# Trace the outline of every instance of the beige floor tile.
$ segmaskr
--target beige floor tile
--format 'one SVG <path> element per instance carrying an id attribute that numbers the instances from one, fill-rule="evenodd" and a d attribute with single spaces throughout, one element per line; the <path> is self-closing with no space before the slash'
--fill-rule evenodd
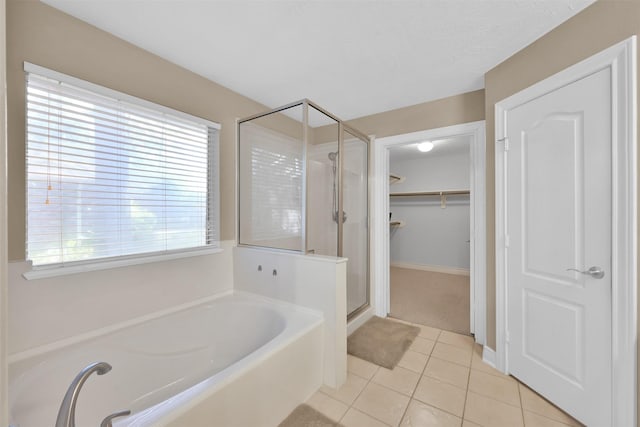
<path id="1" fill-rule="evenodd" d="M 402 367 L 396 366 L 392 371 L 381 366 L 371 381 L 384 386 L 398 392 L 406 395 L 410 397 L 413 393 L 420 378 L 421 374 Z"/>
<path id="2" fill-rule="evenodd" d="M 483 350 L 483 346 L 480 344 L 475 343 L 473 347 L 473 352 L 472 363 L 478 361 L 482 361 Z"/>
<path id="3" fill-rule="evenodd" d="M 501 378 L 497 376 L 478 371 L 472 369 L 470 375 L 468 389 L 474 392 L 515 406 L 520 407 L 520 399 L 518 387 L 518 382 L 505 378 Z"/>
<path id="4" fill-rule="evenodd" d="M 348 410 L 349 406 L 321 392 L 316 392 L 306 403 L 310 406 L 335 421 L 339 421 Z"/>
<path id="5" fill-rule="evenodd" d="M 472 347 L 463 348 L 441 342 L 437 342 L 434 347 L 431 356 L 454 363 L 469 367 L 471 366 Z"/>
<path id="6" fill-rule="evenodd" d="M 524 417 L 525 427 L 566 427 L 569 425 L 558 421 L 553 420 L 529 411 L 524 411 Z"/>
<path id="7" fill-rule="evenodd" d="M 404 427 L 460 427 L 461 425 L 462 419 L 451 414 L 416 400 L 412 400 L 400 425 Z"/>
<path id="8" fill-rule="evenodd" d="M 434 347 L 435 341 L 419 337 L 416 337 L 413 342 L 409 348 L 409 350 L 415 351 L 421 353 L 429 355 Z"/>
<path id="9" fill-rule="evenodd" d="M 404 395 L 377 384 L 370 382 L 353 404 L 354 408 L 387 424 L 394 426 L 398 425 L 402 417 L 409 402 L 410 398 Z"/>
<path id="10" fill-rule="evenodd" d="M 402 358 L 398 363 L 398 366 L 411 370 L 415 372 L 422 373 L 426 365 L 429 356 L 423 353 L 416 352 L 411 350 L 407 350 Z"/>
<path id="11" fill-rule="evenodd" d="M 472 422 L 465 419 L 464 418 L 462 425 L 462 427 L 483 427 L 478 424 Z"/>
<path id="12" fill-rule="evenodd" d="M 570 416 L 521 383 L 519 385 L 523 409 L 572 426 L 579 426 L 582 424 L 579 423 Z"/>
<path id="13" fill-rule="evenodd" d="M 320 391 L 348 405 L 351 405 L 362 391 L 368 382 L 367 380 L 356 375 L 349 373 L 348 372 L 345 384 L 337 390 L 326 386 L 321 387 Z"/>
<path id="14" fill-rule="evenodd" d="M 508 379 L 513 381 L 517 381 L 512 377 L 504 374 L 481 360 L 480 361 L 472 360 L 472 364 L 471 366 L 472 370 L 474 370 L 500 377 L 504 379 Z"/>
<path id="15" fill-rule="evenodd" d="M 462 417 L 464 409 L 466 396 L 466 390 L 454 386 L 434 378 L 423 376 L 420 381 L 414 393 L 413 398 L 425 403 L 443 410 L 455 415 Z"/>
<path id="16" fill-rule="evenodd" d="M 471 366 L 472 370 L 477 370 L 489 374 L 498 376 L 502 378 L 509 379 L 513 381 L 517 381 L 512 377 L 504 374 L 483 361 L 482 356 L 483 352 L 483 348 L 480 344 L 475 344 L 472 356 L 472 362 Z"/>
<path id="17" fill-rule="evenodd" d="M 348 361 L 348 371 L 356 375 L 366 379 L 371 379 L 378 369 L 378 365 L 372 363 L 359 358 L 355 357 L 351 355 L 347 355 Z"/>
<path id="18" fill-rule="evenodd" d="M 469 391 L 467 397 L 465 408 L 464 418 L 485 427 L 523 427 L 522 409 L 507 404 Z"/>
<path id="19" fill-rule="evenodd" d="M 442 331 L 439 336 L 438 341 L 448 344 L 463 348 L 468 349 L 473 347 L 475 343 L 473 338 L 470 336 L 460 334 L 448 331 Z"/>
<path id="20" fill-rule="evenodd" d="M 440 335 L 442 331 L 439 329 L 433 327 L 417 324 L 414 325 L 420 328 L 419 338 L 420 337 L 436 341 Z"/>
<path id="21" fill-rule="evenodd" d="M 340 422 L 341 425 L 345 427 L 387 427 L 388 425 L 357 410 L 353 408 L 350 408 Z"/>
<path id="22" fill-rule="evenodd" d="M 461 388 L 465 389 L 467 388 L 469 373 L 469 368 L 433 357 L 431 357 L 428 362 L 425 370 L 424 375 L 435 378 Z"/>

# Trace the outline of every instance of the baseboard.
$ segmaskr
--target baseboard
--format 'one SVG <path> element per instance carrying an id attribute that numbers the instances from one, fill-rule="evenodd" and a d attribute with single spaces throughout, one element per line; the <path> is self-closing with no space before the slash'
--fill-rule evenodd
<path id="1" fill-rule="evenodd" d="M 495 369 L 496 367 L 496 354 L 494 350 L 485 345 L 483 348 L 482 358 L 483 362 L 489 365 Z"/>
<path id="2" fill-rule="evenodd" d="M 433 265 L 417 264 L 401 262 L 391 262 L 391 267 L 405 268 L 418 270 L 435 272 L 442 273 L 459 275 L 470 276 L 470 271 L 469 269 L 454 267 L 443 266 Z"/>

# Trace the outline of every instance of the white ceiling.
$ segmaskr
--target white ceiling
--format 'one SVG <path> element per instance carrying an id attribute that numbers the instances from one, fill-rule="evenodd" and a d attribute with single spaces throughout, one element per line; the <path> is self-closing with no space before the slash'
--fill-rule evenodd
<path id="1" fill-rule="evenodd" d="M 470 156 L 470 148 L 471 136 L 458 136 L 449 138 L 430 141 L 434 144 L 434 148 L 428 152 L 421 152 L 417 149 L 417 145 L 423 140 L 397 146 L 391 147 L 389 151 L 390 162 L 394 162 L 410 160 L 415 160 L 430 157 L 453 155 L 460 155 L 465 154 Z"/>
<path id="2" fill-rule="evenodd" d="M 483 88 L 484 73 L 590 4 L 595 0 L 326 0 L 137 0 L 42 0 L 46 3 L 270 107 L 275 107 L 303 98 L 309 98 L 345 120 Z"/>

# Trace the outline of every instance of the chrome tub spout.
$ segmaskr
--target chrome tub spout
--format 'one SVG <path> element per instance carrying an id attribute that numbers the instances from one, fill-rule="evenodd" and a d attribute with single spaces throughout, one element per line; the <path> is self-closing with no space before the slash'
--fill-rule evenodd
<path id="1" fill-rule="evenodd" d="M 58 413 L 55 427 L 75 427 L 75 412 L 76 402 L 81 388 L 90 375 L 95 372 L 99 375 L 104 375 L 112 369 L 111 365 L 105 362 L 96 362 L 85 367 L 75 378 L 69 387 L 65 395 Z"/>

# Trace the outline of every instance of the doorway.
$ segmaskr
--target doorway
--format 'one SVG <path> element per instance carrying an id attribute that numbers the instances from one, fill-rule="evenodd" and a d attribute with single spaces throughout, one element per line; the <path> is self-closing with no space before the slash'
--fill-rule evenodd
<path id="1" fill-rule="evenodd" d="M 420 141 L 391 147 L 389 151 L 390 239 L 390 317 L 461 334 L 470 335 L 470 175 L 470 135 L 464 135 L 431 141 Z"/>
<path id="2" fill-rule="evenodd" d="M 496 149 L 496 222 L 497 368 L 513 375 L 585 424 L 602 426 L 635 425 L 636 311 L 636 179 L 635 36 L 499 102 L 496 106 L 496 136 L 501 148 Z"/>
<path id="3" fill-rule="evenodd" d="M 372 219 L 373 223 L 372 238 L 373 244 L 372 259 L 374 260 L 372 273 L 373 281 L 372 303 L 376 315 L 385 317 L 391 312 L 391 299 L 390 284 L 391 262 L 390 252 L 391 242 L 391 228 L 389 219 L 390 205 L 390 195 L 389 174 L 396 174 L 389 169 L 390 152 L 393 148 L 413 144 L 417 141 L 435 141 L 456 138 L 469 138 L 469 188 L 462 190 L 469 190 L 468 200 L 470 213 L 469 222 L 468 242 L 470 255 L 469 262 L 469 330 L 475 337 L 476 343 L 485 344 L 485 246 L 485 196 L 484 187 L 485 161 L 484 121 L 480 121 L 377 139 L 375 145 L 373 179 L 374 183 Z M 457 195 L 446 195 L 447 200 L 453 200 Z M 442 201 L 438 193 L 437 200 L 438 207 Z M 396 216 L 397 221 L 403 219 Z"/>

